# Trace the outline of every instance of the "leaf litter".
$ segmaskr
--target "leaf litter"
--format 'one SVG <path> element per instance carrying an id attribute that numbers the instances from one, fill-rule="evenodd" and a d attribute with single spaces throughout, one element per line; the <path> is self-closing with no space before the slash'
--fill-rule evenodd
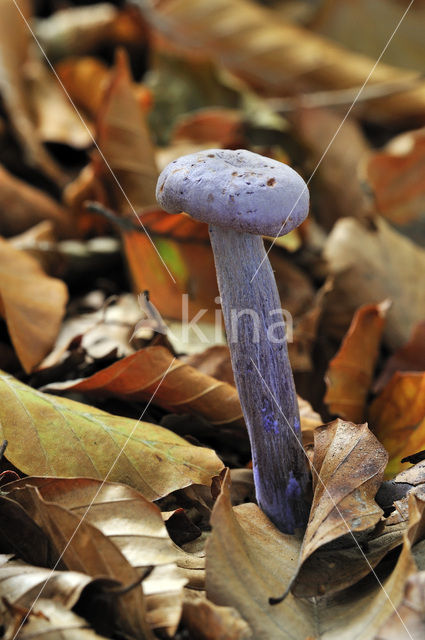
<path id="1" fill-rule="evenodd" d="M 0 606 L 4 638 L 77 638 L 209 640 L 277 639 L 418 640 L 424 635 L 424 361 L 423 130 L 424 89 L 413 50 L 406 52 L 406 33 L 416 43 L 415 7 L 392 39 L 390 62 L 380 63 L 346 119 L 347 111 L 374 63 L 382 33 L 354 42 L 350 15 L 361 10 L 346 3 L 328 3 L 320 9 L 296 3 L 213 0 L 63 7 L 52 1 L 46 14 L 35 7 L 20 5 L 87 126 L 86 130 L 45 62 L 31 45 L 31 35 L 13 3 L 5 0 L 0 51 L 0 232 L 0 437 L 2 441 L 0 467 Z M 306 529 L 291 537 L 278 531 L 257 506 L 249 445 L 224 334 L 213 259 L 206 226 L 185 215 L 168 215 L 155 204 L 155 185 L 160 168 L 180 155 L 209 147 L 252 150 L 289 164 L 310 181 L 311 215 L 290 239 L 266 241 L 288 325 L 289 351 L 298 395 L 303 443 L 311 474 L 310 515 Z M 366 9 L 388 26 L 400 7 L 387 0 Z M 161 316 L 155 323 L 137 303 L 141 292 Z"/>

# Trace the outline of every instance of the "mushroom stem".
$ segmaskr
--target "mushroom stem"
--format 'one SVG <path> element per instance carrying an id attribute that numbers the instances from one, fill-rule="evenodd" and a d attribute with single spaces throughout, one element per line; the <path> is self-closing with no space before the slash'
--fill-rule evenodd
<path id="1" fill-rule="evenodd" d="M 305 495 L 308 485 L 309 475 L 302 446 L 298 403 L 287 349 L 285 328 L 278 291 L 270 263 L 266 256 L 262 237 L 210 224 L 209 230 L 214 255 L 222 307 L 236 385 L 238 390 L 251 444 L 255 487 L 259 506 L 282 532 L 290 534 L 307 523 L 309 507 Z M 261 262 L 261 267 L 251 282 L 257 268 Z"/>

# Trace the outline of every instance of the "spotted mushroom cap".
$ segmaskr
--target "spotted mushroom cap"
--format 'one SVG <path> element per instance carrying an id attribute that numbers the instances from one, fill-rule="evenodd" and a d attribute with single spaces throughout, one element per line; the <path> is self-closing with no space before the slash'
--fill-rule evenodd
<path id="1" fill-rule="evenodd" d="M 309 196 L 307 186 L 302 178 L 290 167 L 280 162 L 246 150 L 233 150 L 211 149 L 183 156 L 172 162 L 161 172 L 157 183 L 156 196 L 161 207 L 169 213 L 186 212 L 196 219 L 204 222 L 258 235 L 281 236 L 298 227 L 308 214 Z"/>

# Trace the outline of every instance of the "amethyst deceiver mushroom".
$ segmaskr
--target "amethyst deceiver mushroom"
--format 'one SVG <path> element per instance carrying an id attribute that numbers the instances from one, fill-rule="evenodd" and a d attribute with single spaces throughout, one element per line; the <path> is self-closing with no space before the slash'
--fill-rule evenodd
<path id="1" fill-rule="evenodd" d="M 196 219 L 208 223 L 215 262 L 222 307 L 231 356 L 234 375 L 251 443 L 255 487 L 259 506 L 282 532 L 290 533 L 306 524 L 309 508 L 305 495 L 310 478 L 301 441 L 300 418 L 292 372 L 288 357 L 285 329 L 277 287 L 261 235 L 282 236 L 295 228 L 307 217 L 309 202 L 308 188 L 302 178 L 287 165 L 245 150 L 228 150 L 212 149 L 180 157 L 168 165 L 159 176 L 156 193 L 159 204 L 169 213 L 186 212 Z"/>

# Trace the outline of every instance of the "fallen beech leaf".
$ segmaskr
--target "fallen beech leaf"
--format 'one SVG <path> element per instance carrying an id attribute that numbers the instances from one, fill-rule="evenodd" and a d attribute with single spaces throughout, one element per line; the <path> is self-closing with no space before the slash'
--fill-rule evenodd
<path id="1" fill-rule="evenodd" d="M 377 393 L 381 391 L 390 380 L 394 373 L 398 371 L 425 371 L 425 320 L 415 326 L 408 342 L 397 350 L 387 361 L 382 372 L 374 386 L 374 392 Z"/>
<path id="2" fill-rule="evenodd" d="M 12 236 L 24 232 L 34 225 L 44 220 L 49 220 L 54 224 L 54 228 L 59 237 L 67 236 L 71 233 L 72 225 L 71 216 L 54 200 L 42 191 L 32 186 L 9 173 L 5 168 L 0 166 L 0 234 L 7 236 Z"/>
<path id="3" fill-rule="evenodd" d="M 2 598 L 6 597 L 10 603 L 21 607 L 30 608 L 41 590 L 43 598 L 55 600 L 68 609 L 72 609 L 79 600 L 84 589 L 95 582 L 89 575 L 72 571 L 54 571 L 38 566 L 33 566 L 17 559 L 4 562 L 7 556 L 0 556 L 0 615 L 5 615 L 5 606 Z M 100 587 L 102 581 L 97 581 Z"/>
<path id="4" fill-rule="evenodd" d="M 38 167 L 54 180 L 62 184 L 64 180 L 62 172 L 43 146 L 31 113 L 25 81 L 25 66 L 28 61 L 30 51 L 35 53 L 35 49 L 30 50 L 31 34 L 23 18 L 28 20 L 31 16 L 30 0 L 22 0 L 18 6 L 12 0 L 1 0 L 0 9 L 2 17 L 0 24 L 0 88 L 3 103 L 26 157 L 27 162 Z"/>
<path id="5" fill-rule="evenodd" d="M 139 579 L 139 574 L 130 564 L 120 550 L 109 537 L 105 536 L 99 529 L 77 515 L 57 504 L 44 500 L 37 488 L 29 485 L 12 493 L 31 516 L 50 538 L 56 549 L 58 558 L 63 554 L 61 560 L 69 570 L 81 572 L 93 577 L 104 577 L 118 581 L 125 587 L 136 584 Z M 142 588 L 136 587 L 116 599 L 116 610 L 117 626 L 121 627 L 124 632 L 152 640 L 147 623 L 145 601 Z"/>
<path id="6" fill-rule="evenodd" d="M 425 422 L 425 373 L 407 373 L 395 373 L 388 384 L 372 403 L 369 409 L 369 420 L 374 432 L 389 453 L 390 460 L 386 470 L 387 477 L 391 477 L 407 467 L 407 463 L 402 464 L 400 460 L 425 448 L 425 438 L 424 434 Z"/>
<path id="7" fill-rule="evenodd" d="M 352 531 L 358 532 L 363 531 L 376 524 L 381 519 L 382 511 L 373 499 L 381 483 L 388 457 L 385 450 L 365 424 L 358 425 L 338 419 L 315 430 L 315 444 L 313 464 L 313 480 L 314 496 L 308 524 L 303 543 L 302 562 L 320 547 Z"/>
<path id="8" fill-rule="evenodd" d="M 175 490 L 195 483 L 209 485 L 212 478 L 220 472 L 222 464 L 212 450 L 193 446 L 171 432 L 157 425 L 112 415 L 81 403 L 41 393 L 19 382 L 3 372 L 0 376 L 0 437 L 9 441 L 8 460 L 26 474 L 77 476 L 82 474 L 96 478 L 105 478 L 107 474 L 111 481 L 122 481 L 136 488 L 149 500 L 155 500 Z"/>
<path id="9" fill-rule="evenodd" d="M 49 69 L 41 63 L 33 63 L 30 68 L 29 97 L 32 107 L 39 137 L 44 142 L 59 143 L 82 149 L 88 149 L 92 144 L 92 135 L 83 122 L 55 77 Z"/>
<path id="10" fill-rule="evenodd" d="M 242 413 L 236 388 L 199 372 L 192 367 L 174 358 L 165 347 L 153 346 L 141 350 L 120 360 L 86 379 L 49 385 L 49 390 L 72 390 L 100 397 L 114 396 L 130 401 L 148 401 L 152 396 L 164 372 L 168 370 L 166 377 L 156 393 L 153 402 L 171 411 L 179 413 L 193 413 L 201 415 L 214 424 L 220 425 L 234 423 L 236 432 L 240 429 L 243 423 Z"/>
<path id="11" fill-rule="evenodd" d="M 385 324 L 385 318 L 390 305 L 387 300 L 377 305 L 364 305 L 355 313 L 350 327 L 337 354 L 330 362 L 326 376 L 327 390 L 324 400 L 332 413 L 336 414 L 347 420 L 360 423 L 365 417 L 365 407 L 366 399 L 370 389 L 378 355 L 379 347 Z"/>
<path id="12" fill-rule="evenodd" d="M 103 636 L 99 635 L 89 628 L 87 621 L 54 600 L 39 598 L 30 612 L 26 609 L 10 607 L 8 618 L 13 617 L 9 624 L 10 631 L 4 635 L 4 640 L 43 640 L 47 637 L 51 640 L 75 640 L 77 636 L 79 640 L 102 640 Z"/>
<path id="13" fill-rule="evenodd" d="M 425 188 L 423 182 L 423 170 L 425 159 L 425 128 L 405 133 L 395 138 L 381 151 L 373 153 L 369 158 L 365 167 L 366 177 L 374 194 L 376 210 L 399 230 L 421 246 L 423 246 L 425 239 Z"/>
<path id="14" fill-rule="evenodd" d="M 68 297 L 66 285 L 60 280 L 47 276 L 41 268 L 36 260 L 22 251 L 16 249 L 4 239 L 0 238 L 0 314 L 5 318 L 10 336 L 20 361 L 26 372 L 30 372 L 50 350 L 58 333 Z"/>
<path id="15" fill-rule="evenodd" d="M 356 638 L 371 640 L 402 599 L 405 581 L 415 570 L 409 547 L 405 547 L 391 575 L 383 583 L 384 589 L 376 582 L 363 592 L 356 589 L 348 591 L 339 599 L 299 599 L 290 594 L 281 604 L 270 606 L 268 597 L 278 595 L 284 591 L 296 570 L 300 544 L 295 536 L 284 535 L 275 528 L 258 507 L 252 504 L 246 504 L 232 509 L 229 498 L 229 490 L 226 482 L 215 505 L 212 518 L 213 532 L 207 547 L 207 595 L 215 604 L 234 607 L 249 624 L 256 640 L 292 640 L 296 638 L 322 638 L 326 640 L 352 640 Z"/>
<path id="16" fill-rule="evenodd" d="M 291 118 L 297 135 L 307 149 L 309 168 L 318 167 L 317 176 L 314 180 L 312 186 L 317 202 L 315 208 L 315 217 L 323 228 L 330 231 L 338 218 L 349 216 L 361 218 L 370 213 L 370 206 L 367 200 L 364 188 L 358 175 L 358 167 L 361 160 L 369 150 L 369 144 L 356 121 L 336 112 L 323 109 L 304 109 L 300 108 Z M 340 126 L 340 131 L 333 141 L 333 137 Z"/>
<path id="17" fill-rule="evenodd" d="M 97 116 L 104 100 L 104 95 L 107 88 L 110 83 L 111 73 L 109 67 L 97 58 L 87 56 L 76 58 L 68 58 L 59 62 L 55 68 L 61 81 L 75 104 L 87 112 L 90 118 L 94 120 Z M 152 100 L 150 91 L 141 84 L 132 83 L 133 91 L 140 105 L 144 110 L 148 110 L 151 105 Z"/>
<path id="18" fill-rule="evenodd" d="M 424 604 L 425 598 L 425 572 L 423 571 L 409 577 L 405 585 L 405 589 L 403 598 L 396 610 L 379 631 L 373 640 L 404 640 L 419 639 L 425 636 Z"/>
<path id="19" fill-rule="evenodd" d="M 342 316 L 353 313 L 356 308 L 365 303 L 378 303 L 385 299 L 389 298 L 393 303 L 388 313 L 385 334 L 385 340 L 391 348 L 396 348 L 407 341 L 414 326 L 423 319 L 425 304 L 425 287 L 418 287 L 418 279 L 425 271 L 425 251 L 395 231 L 382 219 L 378 217 L 373 221 L 377 228 L 369 229 L 359 221 L 352 218 L 345 218 L 338 221 L 328 238 L 325 248 L 325 254 L 335 286 L 325 297 L 325 307 L 322 324 L 330 331 L 336 326 L 340 330 Z"/>
<path id="20" fill-rule="evenodd" d="M 195 143 L 200 143 L 213 142 L 220 147 L 236 149 L 245 146 L 243 126 L 242 113 L 234 109 L 227 109 L 220 107 L 199 109 L 197 112 L 182 116 L 175 125 L 172 134 L 172 141 L 177 142 L 183 140 L 189 140 Z"/>
<path id="21" fill-rule="evenodd" d="M 204 350 L 206 351 L 186 357 L 180 358 L 188 365 L 195 368 L 200 372 L 229 384 L 235 387 L 234 377 L 230 357 L 230 352 L 227 345 L 215 345 Z"/>
<path id="22" fill-rule="evenodd" d="M 127 54 L 121 49 L 117 51 L 114 70 L 97 119 L 97 142 L 109 167 L 105 167 L 103 158 L 97 157 L 93 164 L 100 172 L 100 179 L 105 180 L 112 202 L 106 203 L 122 213 L 130 214 L 134 220 L 134 211 L 156 203 L 155 191 L 158 174 L 152 145 L 142 109 L 133 91 L 133 84 Z M 119 183 L 119 187 L 111 174 L 111 168 Z"/>
<path id="23" fill-rule="evenodd" d="M 398 22 L 404 10 L 409 5 L 395 0 L 387 0 L 383 3 L 378 0 L 358 0 L 354 3 L 349 0 L 330 0 L 316 7 L 317 12 L 313 19 L 312 27 L 322 34 L 354 51 L 368 55 L 376 60 L 386 44 L 389 36 Z M 423 56 L 421 31 L 420 27 L 425 17 L 423 2 L 413 3 L 397 30 L 397 42 L 387 49 L 385 53 L 386 62 L 407 68 L 422 71 L 423 67 Z M 357 37 L 359 33 L 363 34 L 361 38 Z M 356 24 L 356 31 L 351 27 Z"/>
<path id="24" fill-rule="evenodd" d="M 66 536 L 56 531 L 61 522 L 59 513 L 58 527 L 46 526 L 43 518 L 44 508 L 49 509 L 49 503 L 53 503 L 72 513 L 76 519 L 76 523 L 82 519 L 97 529 L 113 543 L 132 567 L 142 576 L 150 570 L 142 585 L 145 598 L 147 620 L 151 627 L 165 629 L 171 635 L 175 634 L 181 615 L 185 580 L 177 569 L 176 562 L 180 554 L 170 539 L 158 507 L 149 502 L 139 493 L 129 487 L 86 478 L 42 478 L 32 477 L 8 485 L 8 495 L 22 504 L 50 537 L 56 548 L 61 552 L 66 542 Z M 69 570 L 78 565 L 73 558 L 77 556 L 84 556 L 84 550 L 79 547 L 85 540 L 73 540 L 63 558 Z M 102 565 L 90 568 L 91 575 L 102 574 Z M 29 494 L 24 488 L 28 486 L 37 487 L 38 492 Z M 111 576 L 122 581 L 118 574 Z M 37 501 L 39 494 L 44 502 Z M 103 559 L 108 562 L 107 556 Z"/>
<path id="25" fill-rule="evenodd" d="M 273 95 L 320 89 L 341 89 L 351 87 L 361 87 L 373 67 L 375 72 L 369 82 L 373 84 L 418 79 L 417 73 L 407 71 L 381 63 L 374 67 L 375 60 L 348 50 L 326 39 L 283 20 L 276 12 L 265 9 L 248 0 L 234 0 L 231 4 L 224 0 L 169 0 L 159 3 L 139 0 L 138 4 L 147 18 L 167 39 L 187 49 L 199 50 L 216 60 L 261 91 Z M 372 101 L 363 107 L 368 117 L 395 120 L 408 115 L 422 117 L 425 100 L 425 84 L 418 81 L 418 86 L 391 96 Z"/>
<path id="26" fill-rule="evenodd" d="M 48 539 L 42 531 L 29 516 L 20 504 L 8 498 L 3 491 L 0 495 L 0 517 L 4 525 L 0 530 L 0 554 L 12 553 L 30 563 L 35 563 L 45 566 L 53 566 L 54 562 L 51 557 L 51 551 Z"/>
<path id="27" fill-rule="evenodd" d="M 199 597 L 185 600 L 183 612 L 183 622 L 193 636 L 200 640 L 248 640 L 253 637 L 249 627 L 234 608 L 217 606 L 204 597 Z"/>
<path id="28" fill-rule="evenodd" d="M 214 301 L 218 293 L 213 255 L 209 242 L 207 225 L 194 220 L 188 216 L 179 214 L 171 215 L 159 209 L 155 208 L 141 214 L 140 219 L 155 245 L 145 234 L 137 231 L 125 232 L 123 238 L 126 257 L 129 265 L 135 291 L 149 290 L 153 302 L 161 314 L 168 318 L 192 320 L 195 315 L 204 321 L 214 322 L 216 312 Z M 175 278 L 176 284 L 167 274 L 159 256 L 163 259 Z"/>

